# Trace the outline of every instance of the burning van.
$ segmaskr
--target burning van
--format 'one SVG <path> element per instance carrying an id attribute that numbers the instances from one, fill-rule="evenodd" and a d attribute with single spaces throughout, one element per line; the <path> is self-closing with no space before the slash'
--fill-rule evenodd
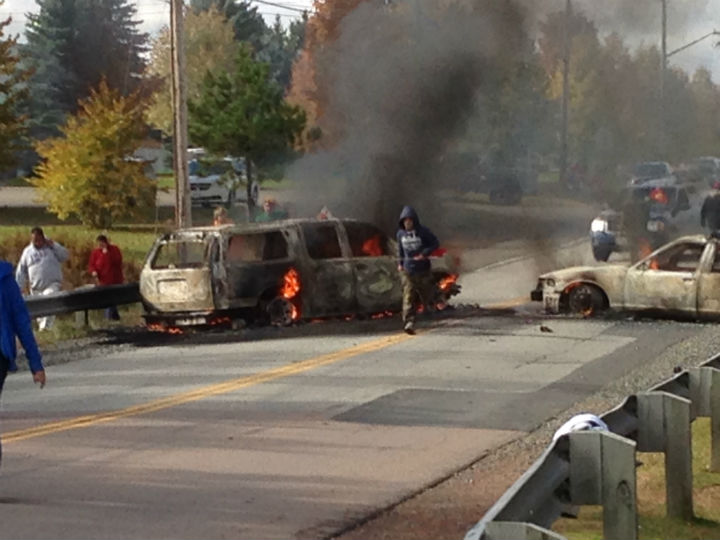
<path id="1" fill-rule="evenodd" d="M 149 328 L 164 329 L 192 326 L 212 326 L 239 320 L 287 326 L 296 320 L 353 315 L 372 315 L 400 310 L 402 300 L 402 290 L 397 268 L 397 249 L 395 241 L 374 225 L 352 220 L 323 220 L 301 219 L 259 224 L 225 225 L 218 227 L 201 227 L 179 230 L 159 237 L 149 252 L 140 277 L 140 291 L 145 308 L 145 318 Z M 424 299 L 426 304 L 443 306 L 450 297 L 458 293 L 456 265 L 453 258 L 441 251 L 432 256 L 432 269 L 437 285 L 434 299 Z"/>

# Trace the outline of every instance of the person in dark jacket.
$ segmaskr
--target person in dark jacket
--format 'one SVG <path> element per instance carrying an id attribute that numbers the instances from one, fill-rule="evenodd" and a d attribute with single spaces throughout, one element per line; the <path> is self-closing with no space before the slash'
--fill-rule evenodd
<path id="1" fill-rule="evenodd" d="M 34 382 L 40 384 L 41 388 L 45 386 L 46 378 L 41 356 L 33 334 L 31 320 L 19 287 L 14 277 L 12 265 L 5 261 L 0 261 L 0 396 L 6 378 L 9 372 L 17 371 L 17 366 L 15 360 L 17 352 L 16 345 L 16 336 L 20 340 L 27 357 Z M 2 455 L 0 446 L 0 460 Z"/>
<path id="2" fill-rule="evenodd" d="M 405 333 L 414 334 L 415 310 L 415 297 L 418 296 L 425 305 L 432 300 L 432 289 L 433 285 L 429 255 L 439 247 L 437 237 L 426 227 L 421 224 L 417 214 L 413 208 L 405 205 L 399 219 L 399 228 L 396 235 L 398 247 L 398 267 L 401 277 L 403 289 L 403 308 L 402 313 Z"/>
<path id="3" fill-rule="evenodd" d="M 710 230 L 710 233 L 716 235 L 720 234 L 720 182 L 715 182 L 713 186 L 713 192 L 705 198 L 701 210 L 701 226 L 703 227 L 707 226 Z"/>

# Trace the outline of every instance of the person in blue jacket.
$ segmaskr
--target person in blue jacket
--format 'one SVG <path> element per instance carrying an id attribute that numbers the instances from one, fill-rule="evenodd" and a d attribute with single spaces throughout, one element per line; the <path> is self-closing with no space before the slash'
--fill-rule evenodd
<path id="1" fill-rule="evenodd" d="M 0 396 L 8 372 L 18 371 L 15 359 L 17 354 L 16 343 L 16 336 L 20 340 L 27 357 L 34 382 L 40 384 L 41 389 L 45 385 L 46 377 L 40 353 L 34 336 L 30 317 L 19 287 L 13 274 L 13 268 L 10 263 L 0 260 Z M 2 456 L 0 445 L 0 461 Z"/>
<path id="2" fill-rule="evenodd" d="M 417 214 L 411 206 L 404 206 L 399 219 L 399 228 L 396 235 L 398 247 L 398 267 L 401 277 L 403 289 L 403 303 L 402 314 L 405 333 L 414 334 L 415 312 L 415 298 L 417 295 L 426 306 L 432 299 L 432 289 L 434 285 L 431 272 L 430 254 L 439 247 L 438 239 L 429 229 L 421 224 Z"/>

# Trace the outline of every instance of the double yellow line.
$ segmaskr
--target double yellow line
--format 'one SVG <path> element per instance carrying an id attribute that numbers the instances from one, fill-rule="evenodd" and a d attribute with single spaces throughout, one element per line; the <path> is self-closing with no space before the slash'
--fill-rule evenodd
<path id="1" fill-rule="evenodd" d="M 283 366 L 256 374 L 202 387 L 197 389 L 114 411 L 102 412 L 44 424 L 30 428 L 8 432 L 2 436 L 2 441 L 6 443 L 20 441 L 51 434 L 95 425 L 123 418 L 146 414 L 215 396 L 229 393 L 241 389 L 298 374 L 360 355 L 380 350 L 412 338 L 404 333 L 383 338 L 303 361 Z M 489 309 L 507 309 L 527 302 L 527 297 L 519 297 L 505 302 L 485 306 Z"/>
<path id="2" fill-rule="evenodd" d="M 214 396 L 225 394 L 244 388 L 302 373 L 320 367 L 363 354 L 373 352 L 409 340 L 411 336 L 400 334 L 387 337 L 296 363 L 283 366 L 256 374 L 202 387 L 194 390 L 151 401 L 147 403 L 118 410 L 77 417 L 67 420 L 49 423 L 30 428 L 8 432 L 2 436 L 2 441 L 6 443 L 20 441 L 45 435 L 96 425 L 118 419 L 150 413 Z"/>

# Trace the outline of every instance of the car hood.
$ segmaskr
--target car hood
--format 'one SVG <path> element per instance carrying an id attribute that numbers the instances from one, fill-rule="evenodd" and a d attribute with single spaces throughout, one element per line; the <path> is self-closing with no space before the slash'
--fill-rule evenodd
<path id="1" fill-rule="evenodd" d="M 611 264 L 613 265 L 593 266 L 581 266 L 571 267 L 547 273 L 540 276 L 541 280 L 551 278 L 560 283 L 565 283 L 580 280 L 594 282 L 601 282 L 624 275 L 627 271 L 629 266 L 628 264 Z"/>

